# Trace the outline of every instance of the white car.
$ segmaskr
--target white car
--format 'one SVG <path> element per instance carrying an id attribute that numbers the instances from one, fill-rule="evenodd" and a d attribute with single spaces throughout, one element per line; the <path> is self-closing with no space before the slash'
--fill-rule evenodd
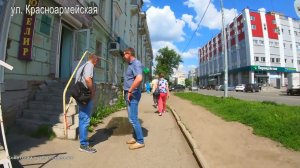
<path id="1" fill-rule="evenodd" d="M 240 84 L 235 87 L 236 92 L 240 92 L 238 91 L 244 92 L 245 88 L 245 84 Z"/>

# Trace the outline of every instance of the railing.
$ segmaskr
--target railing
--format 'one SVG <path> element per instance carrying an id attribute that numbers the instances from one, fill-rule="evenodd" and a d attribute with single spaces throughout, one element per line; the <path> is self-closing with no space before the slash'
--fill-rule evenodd
<path id="1" fill-rule="evenodd" d="M 69 128 L 66 114 L 67 115 L 66 98 L 66 93 L 73 79 L 73 78 L 81 63 L 85 57 L 87 53 L 90 53 L 87 49 L 83 54 L 77 65 L 68 81 L 68 82 L 64 89 L 63 94 L 63 104 L 64 120 L 64 134 L 67 139 L 68 135 L 67 137 L 68 134 L 67 129 Z M 68 104 L 71 104 L 70 103 L 72 98 L 71 98 Z M 69 109 L 69 105 L 68 106 Z"/>
<path id="2" fill-rule="evenodd" d="M 64 134 L 67 139 L 68 132 L 69 131 L 67 131 L 69 127 L 67 117 L 67 112 L 70 106 L 70 102 L 71 103 L 73 98 L 71 97 L 69 101 L 68 105 L 66 105 L 66 93 L 68 89 L 70 84 L 71 84 L 72 80 L 76 73 L 79 67 L 82 62 L 82 61 L 85 57 L 87 53 L 92 53 L 87 50 L 86 50 L 79 61 L 70 78 L 69 79 L 67 84 L 64 89 L 63 94 L 63 104 L 64 120 Z M 103 60 L 111 65 L 113 64 L 108 60 L 101 57 L 98 57 L 102 60 Z M 112 71 L 117 78 L 118 78 L 118 77 L 117 73 L 113 70 Z"/>

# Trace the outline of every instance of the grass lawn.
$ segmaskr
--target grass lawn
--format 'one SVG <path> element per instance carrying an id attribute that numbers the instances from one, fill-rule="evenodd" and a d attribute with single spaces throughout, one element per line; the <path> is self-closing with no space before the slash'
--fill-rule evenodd
<path id="1" fill-rule="evenodd" d="M 227 98 L 227 99 L 216 97 L 203 95 L 196 93 L 175 93 L 175 95 L 181 98 L 192 101 L 193 104 L 200 105 L 204 107 L 208 110 L 228 121 L 237 121 L 244 124 L 252 127 L 254 131 L 254 134 L 270 138 L 283 144 L 285 147 L 300 151 L 300 106 L 294 106 L 280 105 L 273 102 L 257 102 L 241 100 L 233 98 Z"/>

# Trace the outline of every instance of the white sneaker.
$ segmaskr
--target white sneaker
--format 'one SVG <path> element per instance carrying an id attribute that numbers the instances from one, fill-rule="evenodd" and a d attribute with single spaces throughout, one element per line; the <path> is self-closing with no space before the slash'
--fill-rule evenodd
<path id="1" fill-rule="evenodd" d="M 162 113 L 159 113 L 159 116 L 162 116 Z"/>

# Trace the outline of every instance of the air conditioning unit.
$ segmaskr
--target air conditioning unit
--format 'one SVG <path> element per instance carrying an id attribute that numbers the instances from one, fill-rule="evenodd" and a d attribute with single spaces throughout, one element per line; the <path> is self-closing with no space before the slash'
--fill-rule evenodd
<path id="1" fill-rule="evenodd" d="M 120 46 L 118 42 L 111 42 L 109 45 L 109 51 L 112 55 L 117 56 L 121 55 L 120 54 Z"/>

